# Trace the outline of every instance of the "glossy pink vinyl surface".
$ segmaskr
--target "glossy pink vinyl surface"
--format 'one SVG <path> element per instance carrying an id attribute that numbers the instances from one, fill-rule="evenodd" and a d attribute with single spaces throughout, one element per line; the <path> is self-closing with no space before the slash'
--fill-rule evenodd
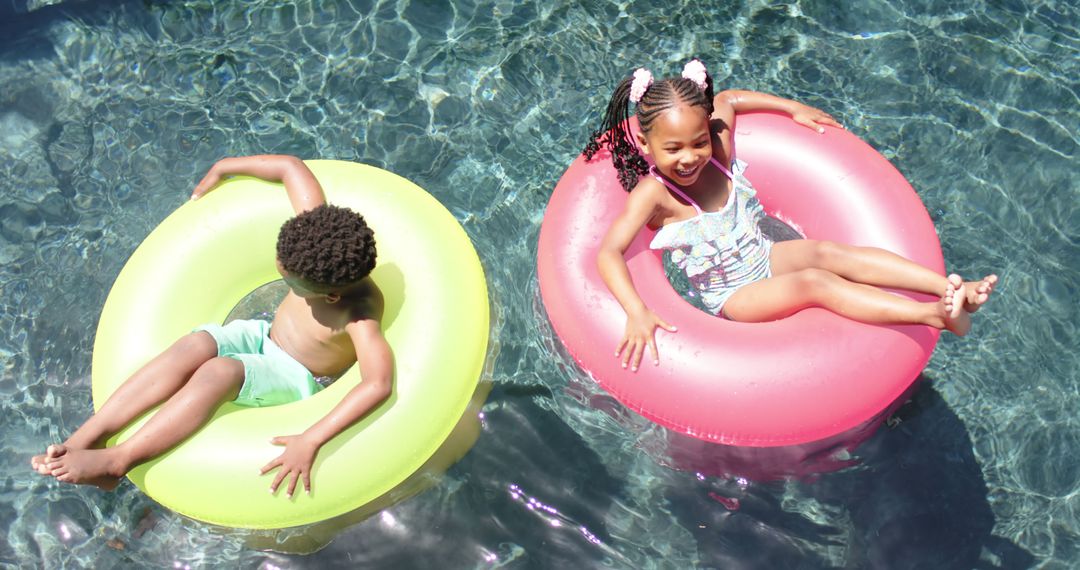
<path id="1" fill-rule="evenodd" d="M 677 333 L 657 332 L 660 365 L 645 361 L 637 373 L 624 369 L 613 354 L 625 327 L 625 315 L 598 275 L 596 256 L 601 238 L 628 198 L 619 184 L 607 153 L 601 153 L 588 163 L 579 155 L 556 186 L 545 213 L 538 244 L 538 273 L 542 299 L 554 330 L 576 362 L 622 404 L 665 427 L 705 441 L 742 446 L 767 447 L 795 445 L 833 437 L 873 419 L 905 393 L 929 359 L 940 333 L 926 326 L 873 326 L 852 321 L 815 307 L 776 322 L 754 324 L 736 323 L 704 313 L 683 300 L 665 279 L 660 252 L 647 249 L 654 232 L 644 229 L 625 254 L 635 286 L 650 309 L 679 328 Z M 779 114 L 739 114 L 735 126 L 735 156 L 749 164 L 745 173 L 757 189 L 766 211 L 796 225 L 808 238 L 885 248 L 942 273 L 944 264 L 937 236 L 925 207 L 902 175 L 880 154 L 846 130 L 829 128 L 821 135 Z"/>

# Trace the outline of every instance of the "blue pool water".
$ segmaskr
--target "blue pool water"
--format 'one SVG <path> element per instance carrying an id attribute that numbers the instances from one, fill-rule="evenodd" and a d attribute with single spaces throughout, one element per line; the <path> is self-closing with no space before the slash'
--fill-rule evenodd
<path id="1" fill-rule="evenodd" d="M 1080 283 L 1080 8 L 1075 1 L 947 0 L 732 2 L 583 1 L 210 2 L 0 0 L 0 425 L 5 477 L 0 495 L 0 566 L 54 567 L 433 568 L 1073 568 L 1080 564 L 1080 391 L 1077 288 Z M 891 160 L 916 187 L 936 223 L 949 269 L 973 277 L 996 271 L 1003 283 L 966 340 L 943 337 L 913 401 L 857 451 L 858 466 L 811 480 L 765 483 L 700 476 L 664 467 L 657 428 L 611 403 L 557 348 L 538 298 L 534 260 L 537 234 L 549 192 L 596 124 L 613 84 L 641 64 L 668 75 L 694 54 L 706 61 L 719 84 L 771 92 L 825 108 Z M 487 271 L 493 297 L 493 336 L 499 343 L 481 437 L 472 451 L 433 488 L 343 532 L 328 548 L 309 556 L 269 553 L 162 509 L 128 483 L 112 494 L 57 484 L 28 470 L 28 457 L 67 435 L 90 411 L 89 374 L 96 319 L 113 279 L 141 239 L 184 199 L 204 171 L 220 156 L 265 152 L 360 161 L 391 169 L 429 190 L 454 213 L 474 241 Z"/>

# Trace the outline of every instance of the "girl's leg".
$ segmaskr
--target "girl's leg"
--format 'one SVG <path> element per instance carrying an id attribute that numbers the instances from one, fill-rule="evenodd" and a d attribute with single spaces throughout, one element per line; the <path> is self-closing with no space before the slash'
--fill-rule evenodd
<path id="1" fill-rule="evenodd" d="M 852 246 L 835 242 L 812 240 L 793 240 L 774 244 L 770 258 L 773 274 L 777 275 L 810 268 L 823 269 L 857 283 L 920 292 L 939 296 L 949 284 L 946 277 L 901 256 L 880 248 Z M 987 300 L 997 279 L 996 275 L 990 275 L 978 282 L 965 282 L 958 288 L 963 294 L 962 303 L 969 312 L 974 312 Z"/>
<path id="2" fill-rule="evenodd" d="M 187 383 L 178 391 L 129 439 L 114 447 L 102 449 L 66 449 L 62 445 L 57 456 L 48 462 L 50 473 L 62 482 L 95 484 L 100 486 L 126 474 L 133 466 L 167 451 L 200 428 L 221 404 L 236 398 L 244 379 L 244 367 L 242 362 L 228 357 L 214 357 L 198 368 Z"/>
<path id="3" fill-rule="evenodd" d="M 953 316 L 952 305 L 962 302 L 954 285 L 946 280 L 939 302 L 919 302 L 884 291 L 874 286 L 853 282 L 827 270 L 812 268 L 787 273 L 746 285 L 733 294 L 724 305 L 724 313 L 733 320 L 747 322 L 761 322 L 779 319 L 811 306 L 820 306 L 848 318 L 866 323 L 922 324 L 964 335 L 970 328 L 970 315 L 960 310 Z"/>
<path id="4" fill-rule="evenodd" d="M 217 346 L 212 336 L 204 331 L 186 335 L 137 371 L 112 394 L 99 411 L 94 414 L 75 431 L 63 444 L 64 449 L 86 449 L 100 447 L 106 438 L 114 434 L 146 411 L 166 400 L 182 388 L 195 371 L 202 365 L 217 355 Z M 45 462 L 56 457 L 60 447 L 53 445 L 47 449 L 45 454 L 34 456 L 31 461 L 33 468 L 42 474 L 50 474 Z"/>

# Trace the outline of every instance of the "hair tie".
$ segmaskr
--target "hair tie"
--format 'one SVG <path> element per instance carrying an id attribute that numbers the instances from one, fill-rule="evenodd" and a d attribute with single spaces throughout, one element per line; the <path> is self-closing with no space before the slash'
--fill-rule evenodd
<path id="1" fill-rule="evenodd" d="M 650 71 L 644 68 L 638 68 L 634 73 L 630 91 L 629 100 L 636 104 L 640 101 L 646 91 L 653 82 L 653 77 Z"/>
<path id="2" fill-rule="evenodd" d="M 704 65 L 699 59 L 693 59 L 685 64 L 682 73 L 682 77 L 690 80 L 694 83 L 703 91 L 707 88 L 707 73 Z"/>

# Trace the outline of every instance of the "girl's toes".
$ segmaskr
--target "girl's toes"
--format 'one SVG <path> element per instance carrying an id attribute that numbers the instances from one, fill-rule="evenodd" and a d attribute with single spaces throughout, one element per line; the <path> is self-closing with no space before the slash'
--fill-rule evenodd
<path id="1" fill-rule="evenodd" d="M 963 311 L 964 303 L 966 299 L 966 292 L 963 287 L 955 287 L 950 276 L 950 281 L 942 300 L 947 314 L 950 319 L 954 319 Z"/>
<path id="2" fill-rule="evenodd" d="M 953 301 L 951 311 L 951 316 L 954 318 L 958 317 L 963 310 L 966 293 L 963 286 L 961 286 L 953 293 Z"/>

